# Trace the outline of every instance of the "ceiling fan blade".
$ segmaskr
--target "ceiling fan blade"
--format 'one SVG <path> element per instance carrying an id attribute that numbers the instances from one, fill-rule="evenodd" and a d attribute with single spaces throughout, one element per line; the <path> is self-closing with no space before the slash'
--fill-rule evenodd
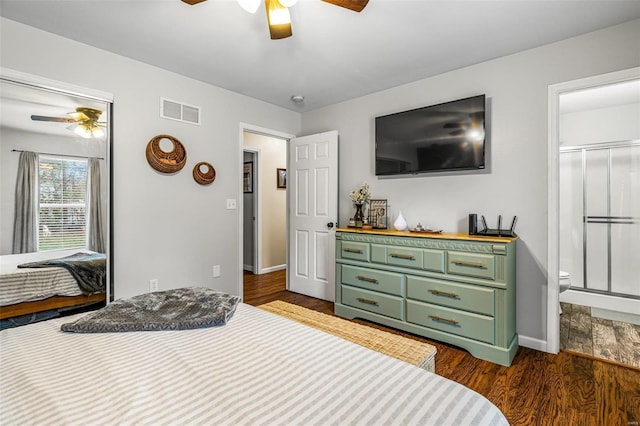
<path id="1" fill-rule="evenodd" d="M 89 120 L 89 117 L 85 114 L 82 112 L 72 112 L 74 113 L 69 113 L 67 114 L 71 117 L 70 120 L 77 121 L 84 121 Z"/>
<path id="2" fill-rule="evenodd" d="M 449 133 L 449 135 L 453 136 L 457 136 L 461 135 L 465 133 L 465 130 L 461 129 L 457 130 L 455 130 Z"/>
<path id="3" fill-rule="evenodd" d="M 207 0 L 181 0 L 185 3 L 189 4 L 190 5 L 194 5 L 205 1 Z"/>
<path id="4" fill-rule="evenodd" d="M 452 129 L 464 128 L 465 126 L 465 124 L 461 123 L 447 123 L 445 124 L 444 124 L 443 128 L 454 128 Z"/>
<path id="5" fill-rule="evenodd" d="M 277 0 L 265 0 L 265 6 L 270 34 L 270 38 L 273 40 L 286 38 L 292 36 L 291 20 L 288 8 L 284 6 Z"/>
<path id="6" fill-rule="evenodd" d="M 349 9 L 356 12 L 361 12 L 367 5 L 369 0 L 322 0 L 322 1 L 338 6 Z"/>
<path id="7" fill-rule="evenodd" d="M 60 122 L 69 123 L 74 122 L 75 120 L 67 118 L 59 117 L 51 117 L 35 115 L 31 115 L 31 120 L 36 121 Z"/>

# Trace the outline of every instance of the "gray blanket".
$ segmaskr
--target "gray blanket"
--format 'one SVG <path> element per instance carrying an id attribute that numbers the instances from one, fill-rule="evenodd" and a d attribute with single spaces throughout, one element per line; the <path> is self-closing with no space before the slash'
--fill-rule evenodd
<path id="1" fill-rule="evenodd" d="M 21 268 L 37 268 L 60 267 L 66 268 L 76 280 L 81 291 L 85 294 L 90 294 L 100 292 L 104 292 L 106 287 L 106 255 L 99 253 L 84 253 L 80 252 L 62 258 L 39 261 L 21 264 L 16 267 Z"/>
<path id="2" fill-rule="evenodd" d="M 74 322 L 63 324 L 61 330 L 67 332 L 92 333 L 170 330 L 178 330 L 211 327 L 225 325 L 233 315 L 241 298 L 207 288 L 197 287 L 189 287 L 145 294 L 126 299 L 120 299 L 97 311 L 90 313 Z"/>

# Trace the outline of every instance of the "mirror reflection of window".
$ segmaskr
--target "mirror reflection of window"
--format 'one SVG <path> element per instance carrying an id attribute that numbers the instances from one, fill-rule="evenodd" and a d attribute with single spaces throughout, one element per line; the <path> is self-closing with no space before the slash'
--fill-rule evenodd
<path id="1" fill-rule="evenodd" d="M 39 190 L 38 219 L 39 228 L 38 237 L 38 251 L 73 248 L 87 248 L 87 218 L 88 208 L 87 204 L 89 197 L 87 193 L 88 169 L 86 159 L 75 159 L 51 156 L 40 156 L 39 163 L 38 186 Z"/>

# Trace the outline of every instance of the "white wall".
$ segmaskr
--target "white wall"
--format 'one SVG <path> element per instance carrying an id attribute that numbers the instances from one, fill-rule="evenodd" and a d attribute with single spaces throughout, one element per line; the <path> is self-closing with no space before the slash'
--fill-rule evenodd
<path id="1" fill-rule="evenodd" d="M 559 129 L 560 146 L 568 146 L 607 142 L 627 141 L 640 139 L 640 103 L 629 104 L 570 113 L 560 114 Z"/>
<path id="2" fill-rule="evenodd" d="M 479 213 L 486 216 L 491 227 L 500 213 L 509 220 L 518 214 L 517 305 L 518 332 L 524 345 L 543 348 L 546 337 L 547 210 L 547 94 L 548 85 L 640 65 L 640 19 L 625 24 L 454 71 L 303 114 L 302 119 L 303 135 L 337 128 L 340 135 L 340 224 L 344 226 L 353 210 L 347 193 L 363 181 L 370 183 L 374 198 L 388 198 L 393 218 L 400 209 L 411 227 L 419 221 L 423 224 L 453 232 L 467 232 L 468 213 Z M 489 167 L 486 173 L 378 179 L 374 174 L 374 117 L 386 114 L 476 95 L 483 93 L 488 96 Z"/>
<path id="3" fill-rule="evenodd" d="M 160 289 L 192 285 L 207 286 L 235 293 L 241 278 L 239 251 L 238 210 L 227 210 L 225 199 L 237 199 L 240 193 L 241 167 L 239 123 L 243 122 L 292 134 L 299 134 L 300 114 L 235 93 L 2 18 L 0 22 L 0 62 L 3 67 L 114 94 L 113 162 L 115 298 L 126 297 L 148 291 L 150 278 L 158 278 Z M 175 175 L 161 175 L 148 166 L 145 156 L 145 146 L 151 138 L 162 133 L 173 135 L 185 145 L 188 157 L 187 166 Z M 159 118 L 159 100 L 160 96 L 202 107 L 202 126 L 196 126 Z M 209 161 L 216 170 L 216 180 L 211 186 L 197 185 L 192 177 L 192 169 L 197 161 Z M 213 264 L 221 265 L 222 278 L 211 278 Z"/>
<path id="4" fill-rule="evenodd" d="M 260 162 L 256 178 L 260 180 L 259 190 L 261 190 L 261 233 L 259 240 L 261 255 L 261 268 L 269 271 L 286 268 L 286 189 L 278 189 L 276 183 L 276 168 L 286 168 L 287 140 L 271 137 L 245 131 L 244 138 L 244 147 L 260 148 Z M 253 185 L 258 185 L 256 180 Z"/>

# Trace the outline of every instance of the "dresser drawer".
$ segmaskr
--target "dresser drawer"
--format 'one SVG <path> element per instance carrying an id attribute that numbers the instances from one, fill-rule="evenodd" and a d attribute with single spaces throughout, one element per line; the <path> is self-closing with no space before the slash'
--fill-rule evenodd
<path id="1" fill-rule="evenodd" d="M 423 264 L 422 268 L 426 270 L 438 272 L 445 272 L 445 252 L 441 250 L 425 249 L 423 251 Z"/>
<path id="2" fill-rule="evenodd" d="M 493 316 L 495 312 L 494 302 L 496 290 L 477 286 L 456 283 L 434 279 L 419 277 L 407 276 L 407 297 L 429 303 L 483 314 Z"/>
<path id="3" fill-rule="evenodd" d="M 363 261 L 370 262 L 370 245 L 367 243 L 354 242 L 346 241 L 348 242 L 342 241 L 340 247 L 340 256 L 344 258 Z"/>
<path id="4" fill-rule="evenodd" d="M 494 318 L 486 316 L 415 301 L 407 300 L 407 321 L 416 324 L 441 331 L 473 339 L 491 344 L 494 344 L 495 339 L 494 326 Z"/>
<path id="5" fill-rule="evenodd" d="M 447 254 L 448 261 L 447 266 L 447 271 L 449 274 L 453 274 L 469 276 L 493 280 L 495 279 L 495 259 L 493 255 L 480 254 L 449 251 Z"/>
<path id="6" fill-rule="evenodd" d="M 395 318 L 400 320 L 404 320 L 403 298 L 384 294 L 363 289 L 342 285 L 341 287 L 343 304 L 389 317 Z"/>
<path id="7" fill-rule="evenodd" d="M 419 249 L 400 247 L 372 244 L 372 261 L 374 262 L 397 266 L 412 268 L 417 269 L 421 269 L 423 265 L 423 250 Z"/>
<path id="8" fill-rule="evenodd" d="M 400 296 L 403 296 L 403 274 L 388 272 L 372 269 L 346 265 L 342 265 L 342 269 L 341 283 L 358 287 Z"/>

